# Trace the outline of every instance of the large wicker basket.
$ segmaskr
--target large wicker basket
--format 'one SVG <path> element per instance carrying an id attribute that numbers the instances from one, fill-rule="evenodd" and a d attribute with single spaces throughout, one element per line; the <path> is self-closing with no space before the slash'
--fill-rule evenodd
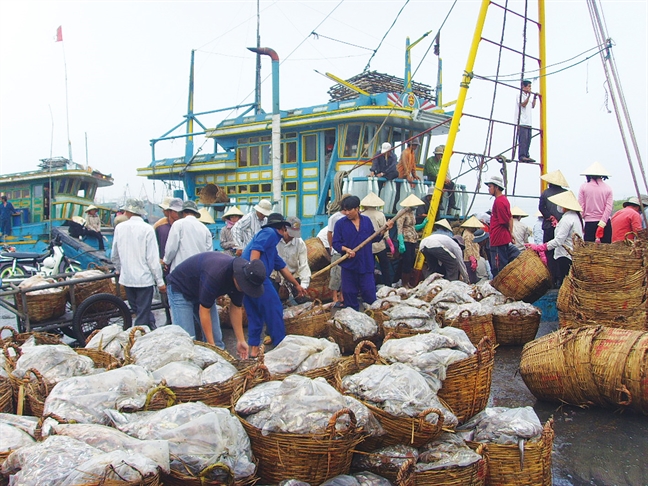
<path id="1" fill-rule="evenodd" d="M 16 306 L 18 311 L 27 313 L 31 322 L 41 322 L 50 319 L 60 317 L 65 313 L 67 300 L 67 295 L 68 291 L 67 287 L 57 287 L 52 289 L 47 293 L 34 294 L 38 289 L 32 292 L 27 292 L 26 297 L 27 307 L 26 312 L 24 309 L 22 295 L 17 293 L 16 297 Z"/>
<path id="2" fill-rule="evenodd" d="M 481 460 L 467 466 L 456 466 L 447 468 L 416 472 L 415 476 L 416 486 L 436 486 L 440 485 L 447 486 L 485 486 L 488 470 L 488 461 L 486 453 L 486 447 L 482 444 L 475 449 L 476 453 L 482 456 Z"/>
<path id="3" fill-rule="evenodd" d="M 196 476 L 192 474 L 187 470 L 187 474 L 183 474 L 173 469 L 167 474 L 163 474 L 163 484 L 166 486 L 220 486 L 224 485 L 241 486 L 253 486 L 259 479 L 254 475 L 236 480 L 233 473 L 228 467 L 221 463 L 217 463 L 209 466 L 202 471 Z M 221 471 L 225 479 L 209 479 L 214 471 Z"/>
<path id="4" fill-rule="evenodd" d="M 531 304 L 536 301 L 546 293 L 551 287 L 551 276 L 547 268 L 535 251 L 528 249 L 521 252 L 519 256 L 503 268 L 491 282 L 492 286 L 498 290 L 507 297 L 509 297 L 517 301 L 521 300 Z"/>
<path id="5" fill-rule="evenodd" d="M 492 373 L 494 365 L 495 346 L 486 335 L 477 346 L 477 352 L 468 358 L 452 364 L 448 367 L 442 387 L 438 392 L 438 396 L 445 401 L 460 422 L 463 423 L 484 409 L 487 405 L 490 394 L 492 381 Z"/>
<path id="6" fill-rule="evenodd" d="M 331 316 L 330 312 L 322 307 L 321 301 L 316 300 L 311 308 L 298 316 L 284 319 L 285 329 L 286 334 L 310 336 L 311 337 L 326 337 L 328 333 L 328 327 L 327 323 Z"/>
<path id="7" fill-rule="evenodd" d="M 481 342 L 482 338 L 487 337 L 493 344 L 497 343 L 496 335 L 493 323 L 492 315 L 488 314 L 484 315 L 475 314 L 471 313 L 469 309 L 465 309 L 460 312 L 458 317 L 454 319 L 447 319 L 444 314 L 442 321 L 444 327 L 448 326 L 462 329 L 466 334 L 475 347 Z"/>
<path id="8" fill-rule="evenodd" d="M 396 486 L 416 486 L 416 478 L 415 474 L 416 462 L 415 458 L 410 458 L 402 464 L 400 468 L 386 466 L 372 467 L 360 470 L 355 468 L 355 472 L 361 472 L 365 470 L 369 471 L 382 477 L 387 479 Z"/>
<path id="9" fill-rule="evenodd" d="M 544 425 L 540 439 L 536 441 L 525 441 L 523 455 L 518 444 L 510 445 L 503 445 L 492 443 L 485 444 L 488 464 L 487 471 L 486 485 L 527 486 L 531 485 L 538 486 L 552 486 L 551 456 L 554 436 L 553 419 L 550 418 Z M 475 450 L 483 443 L 468 442 L 469 446 Z"/>
<path id="10" fill-rule="evenodd" d="M 383 337 L 382 332 L 382 326 L 377 324 L 377 331 L 375 335 L 356 339 L 354 339 L 352 333 L 343 326 L 336 325 L 334 316 L 332 321 L 328 321 L 328 334 L 338 345 L 342 354 L 349 355 L 353 353 L 359 344 L 365 341 L 370 341 L 376 344 L 380 344 Z M 373 311 L 369 314 L 373 319 Z"/>
<path id="11" fill-rule="evenodd" d="M 74 293 L 75 303 L 78 306 L 89 297 L 98 293 L 108 293 L 115 294 L 111 280 L 107 278 L 103 279 L 79 283 L 75 283 L 71 288 Z M 100 270 L 90 270 L 82 272 L 78 272 L 71 280 L 92 277 L 95 273 L 98 277 L 103 272 Z"/>
<path id="12" fill-rule="evenodd" d="M 440 409 L 432 408 L 422 411 L 417 417 L 395 416 L 367 402 L 363 402 L 379 421 L 386 433 L 378 437 L 368 437 L 361 445 L 362 450 L 373 450 L 390 445 L 403 444 L 419 447 L 438 436 L 442 431 L 444 416 Z M 342 380 L 345 376 L 357 373 L 374 364 L 383 365 L 388 365 L 378 354 L 375 344 L 369 341 L 363 341 L 357 345 L 353 356 L 342 359 L 337 365 L 335 375 L 335 387 L 343 394 Z M 432 424 L 425 419 L 431 413 L 435 413 L 438 417 L 437 424 Z M 362 352 L 366 348 L 369 352 Z"/>
<path id="13" fill-rule="evenodd" d="M 43 332 L 28 332 L 18 333 L 12 326 L 2 326 L 0 329 L 0 336 L 7 331 L 11 334 L 0 339 L 0 345 L 4 345 L 6 343 L 14 343 L 19 346 L 22 346 L 32 335 L 37 345 L 50 344 L 61 344 L 61 337 L 60 335 Z"/>
<path id="14" fill-rule="evenodd" d="M 14 413 L 15 411 L 14 403 L 13 398 L 13 389 L 9 380 L 9 379 L 0 377 L 0 413 Z"/>
<path id="15" fill-rule="evenodd" d="M 497 343 L 501 345 L 523 345 L 534 340 L 539 328 L 541 317 L 540 311 L 527 315 L 522 315 L 518 310 L 512 309 L 506 315 L 502 315 L 495 313 L 492 316 L 493 325 L 495 332 Z"/>
<path id="16" fill-rule="evenodd" d="M 318 434 L 302 434 L 270 432 L 265 436 L 261 431 L 239 416 L 241 422 L 250 439 L 253 453 L 259 461 L 259 467 L 257 473 L 263 484 L 277 484 L 287 478 L 292 478 L 313 484 L 320 484 L 328 479 L 341 474 L 347 474 L 350 469 L 354 447 L 361 442 L 364 436 L 362 429 L 357 427 L 355 417 L 351 409 L 341 409 L 331 417 L 326 432 Z M 248 378 L 232 395 L 232 408 L 245 391 L 270 378 L 266 368 L 261 365 L 249 373 Z M 344 430 L 336 430 L 336 421 L 343 416 L 349 416 L 350 426 Z"/>

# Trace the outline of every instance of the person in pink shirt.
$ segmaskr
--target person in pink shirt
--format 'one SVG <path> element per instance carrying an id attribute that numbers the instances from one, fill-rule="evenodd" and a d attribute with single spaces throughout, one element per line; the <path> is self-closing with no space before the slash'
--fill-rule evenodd
<path id="1" fill-rule="evenodd" d="M 634 239 L 635 233 L 642 229 L 642 224 L 640 212 L 640 204 L 637 197 L 631 197 L 629 200 L 623 203 L 623 209 L 616 212 L 611 218 L 612 226 L 612 242 L 623 241 L 627 238 L 631 240 Z"/>
<path id="2" fill-rule="evenodd" d="M 496 175 L 491 177 L 485 184 L 488 186 L 489 194 L 495 197 L 492 208 L 492 212 L 490 220 L 490 247 L 491 269 L 494 277 L 510 262 L 519 256 L 520 250 L 512 243 L 513 219 L 511 213 L 510 204 L 503 192 L 505 187 L 502 177 Z"/>
<path id="3" fill-rule="evenodd" d="M 579 190 L 578 201 L 583 209 L 582 216 L 585 223 L 584 230 L 584 240 L 591 242 L 598 240 L 602 243 L 611 243 L 612 239 L 612 225 L 610 221 L 613 204 L 613 193 L 611 188 L 604 181 L 611 175 L 600 163 L 595 162 L 582 173 L 587 178 L 587 182 L 582 185 Z"/>

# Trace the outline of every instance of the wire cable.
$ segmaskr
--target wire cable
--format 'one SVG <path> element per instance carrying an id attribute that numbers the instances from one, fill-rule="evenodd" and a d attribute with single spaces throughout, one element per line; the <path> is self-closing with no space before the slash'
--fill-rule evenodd
<path id="1" fill-rule="evenodd" d="M 367 72 L 369 70 L 371 62 L 380 48 L 383 42 L 394 26 L 402 12 L 409 2 L 411 0 L 406 0 L 389 28 L 385 33 L 380 41 L 378 47 L 374 51 L 363 71 L 363 72 Z"/>

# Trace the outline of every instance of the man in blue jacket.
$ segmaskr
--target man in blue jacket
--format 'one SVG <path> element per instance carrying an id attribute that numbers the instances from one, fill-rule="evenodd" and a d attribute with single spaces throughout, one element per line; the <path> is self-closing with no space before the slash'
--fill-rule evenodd
<path id="1" fill-rule="evenodd" d="M 278 294 L 269 277 L 273 270 L 277 271 L 289 282 L 294 286 L 300 297 L 306 295 L 304 289 L 286 267 L 285 263 L 278 253 L 277 246 L 290 225 L 280 213 L 273 213 L 268 216 L 266 224 L 262 228 L 253 238 L 243 251 L 242 258 L 251 262 L 258 259 L 264 263 L 266 275 L 263 295 L 256 297 L 245 295 L 243 301 L 248 320 L 248 335 L 249 355 L 254 358 L 258 355 L 264 323 L 266 327 L 266 331 L 275 346 L 285 338 L 285 328 L 283 318 L 283 308 Z"/>

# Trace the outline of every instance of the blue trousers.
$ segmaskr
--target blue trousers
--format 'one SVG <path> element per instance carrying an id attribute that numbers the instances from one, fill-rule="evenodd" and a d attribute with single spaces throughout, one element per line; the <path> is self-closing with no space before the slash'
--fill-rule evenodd
<path id="1" fill-rule="evenodd" d="M 136 326 L 148 326 L 152 329 L 155 329 L 155 318 L 151 310 L 151 306 L 154 293 L 154 286 L 146 287 L 130 287 L 124 286 L 129 304 L 133 313 L 136 315 L 133 325 Z"/>
<path id="2" fill-rule="evenodd" d="M 360 293 L 364 303 L 371 304 L 376 300 L 376 287 L 373 273 L 358 273 L 352 270 L 349 270 L 343 267 L 341 270 L 342 274 L 342 290 L 345 307 L 350 307 L 359 312 L 358 292 Z"/>
<path id="3" fill-rule="evenodd" d="M 12 232 L 12 225 L 11 220 L 10 218 L 6 218 L 4 219 L 0 219 L 0 231 L 3 235 L 7 236 L 11 236 Z"/>
<path id="4" fill-rule="evenodd" d="M 248 321 L 248 346 L 259 346 L 261 342 L 261 335 L 265 322 L 266 328 L 266 333 L 271 337 L 273 345 L 279 344 L 285 337 L 285 329 L 283 317 L 283 308 L 278 294 L 269 278 L 266 278 L 264 282 L 264 292 L 259 298 L 253 298 L 245 295 L 243 301 Z"/>
<path id="5" fill-rule="evenodd" d="M 530 157 L 529 152 L 531 141 L 531 127 L 522 125 L 518 127 L 518 135 L 519 151 L 518 155 L 519 159 L 526 157 Z"/>
<path id="6" fill-rule="evenodd" d="M 512 244 L 510 243 L 506 245 L 494 246 L 490 246 L 491 268 L 493 276 L 494 278 L 506 265 L 519 256 L 520 250 Z"/>
<path id="7" fill-rule="evenodd" d="M 174 291 L 172 286 L 167 286 L 167 293 L 173 324 L 177 325 L 184 329 L 192 338 L 195 338 L 196 330 L 196 325 L 200 326 L 199 307 L 200 305 L 198 301 L 194 302 L 188 299 L 180 292 Z M 216 303 L 210 309 L 212 325 L 212 331 L 215 345 L 222 349 L 226 349 L 222 337 L 222 332 Z"/>

